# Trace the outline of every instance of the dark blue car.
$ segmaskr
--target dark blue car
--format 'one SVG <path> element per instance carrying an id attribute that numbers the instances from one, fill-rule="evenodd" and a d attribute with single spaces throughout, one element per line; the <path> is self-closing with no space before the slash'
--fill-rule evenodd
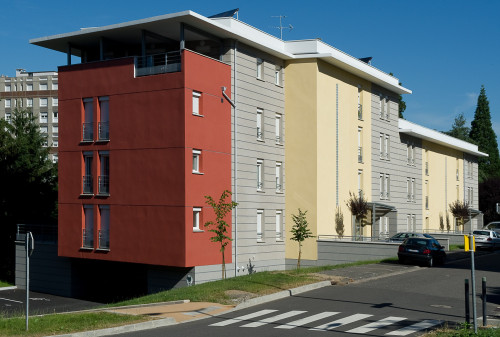
<path id="1" fill-rule="evenodd" d="M 404 263 L 412 261 L 422 263 L 430 267 L 434 266 L 436 264 L 443 264 L 446 259 L 446 254 L 444 248 L 435 238 L 415 237 L 412 238 L 408 238 L 399 246 L 398 253 L 398 258 L 400 263 Z"/>

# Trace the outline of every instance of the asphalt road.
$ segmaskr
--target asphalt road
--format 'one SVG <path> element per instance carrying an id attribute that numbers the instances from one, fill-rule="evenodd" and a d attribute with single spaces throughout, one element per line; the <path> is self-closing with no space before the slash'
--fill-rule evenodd
<path id="1" fill-rule="evenodd" d="M 370 281 L 349 284 L 344 286 L 333 286 L 320 289 L 242 310 L 230 312 L 216 317 L 150 330 L 125 334 L 120 336 L 148 337 L 186 335 L 191 337 L 202 336 L 264 336 L 347 336 L 353 334 L 368 336 L 418 336 L 428 329 L 435 328 L 447 322 L 452 324 L 464 322 L 464 278 L 470 278 L 470 259 L 451 262 L 442 267 L 430 268 L 412 268 L 400 265 L 402 273 L 384 278 L 375 278 Z M 476 260 L 477 300 L 478 316 L 482 316 L 480 296 L 482 276 L 487 278 L 488 313 L 493 315 L 500 305 L 500 262 L 500 253 L 479 256 Z M 396 264 L 389 267 L 398 270 Z"/>

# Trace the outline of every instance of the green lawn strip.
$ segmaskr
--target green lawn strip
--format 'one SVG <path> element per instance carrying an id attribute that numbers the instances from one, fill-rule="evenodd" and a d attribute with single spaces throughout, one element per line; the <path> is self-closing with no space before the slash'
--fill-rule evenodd
<path id="1" fill-rule="evenodd" d="M 133 316 L 102 312 L 95 312 L 91 313 L 67 314 L 53 314 L 42 316 L 30 317 L 29 322 L 29 331 L 25 331 L 25 317 L 5 318 L 0 318 L 0 336 L 31 336 L 35 337 L 62 334 L 108 328 L 128 324 L 143 322 L 150 319 L 143 316 Z"/>
<path id="2" fill-rule="evenodd" d="M 236 290 L 248 292 L 257 295 L 265 295 L 320 281 L 323 280 L 314 274 L 322 271 L 343 268 L 356 265 L 373 264 L 381 262 L 397 260 L 394 258 L 374 261 L 364 261 L 353 263 L 339 265 L 301 268 L 300 270 L 274 271 L 270 272 L 265 271 L 256 273 L 249 275 L 240 276 L 196 285 L 189 287 L 177 288 L 137 298 L 116 303 L 110 304 L 109 307 L 133 305 L 164 302 L 179 300 L 189 300 L 193 302 L 211 302 L 223 304 L 234 304 L 231 298 L 225 292 L 229 290 Z"/>
<path id="3" fill-rule="evenodd" d="M 452 251 L 457 250 L 464 249 L 464 245 L 462 244 L 458 245 L 450 245 L 450 246 L 449 250 Z"/>
<path id="4" fill-rule="evenodd" d="M 0 288 L 3 287 L 8 287 L 13 286 L 13 285 L 7 282 L 0 280 Z"/>
<path id="5" fill-rule="evenodd" d="M 454 330 L 452 329 L 441 329 L 427 333 L 422 337 L 500 337 L 500 329 L 496 328 L 484 328 L 480 327 L 477 334 L 475 334 L 473 328 L 471 327 L 469 328 L 458 328 Z"/>

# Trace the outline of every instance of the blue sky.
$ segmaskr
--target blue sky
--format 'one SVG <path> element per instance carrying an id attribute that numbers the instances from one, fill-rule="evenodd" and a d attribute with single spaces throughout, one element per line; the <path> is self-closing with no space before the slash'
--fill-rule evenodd
<path id="1" fill-rule="evenodd" d="M 272 16 L 285 15 L 284 25 L 293 24 L 294 30 L 284 32 L 284 40 L 320 38 L 325 42 L 355 57 L 373 56 L 372 65 L 384 71 L 394 73 L 406 87 L 412 90 L 413 94 L 403 96 L 408 106 L 404 116 L 409 120 L 440 131 L 450 129 L 456 115 L 464 111 L 468 123 L 472 120 L 480 87 L 484 83 L 490 104 L 493 127 L 497 135 L 500 135 L 500 19 L 500 1 L 426 0 L 413 1 L 399 0 L 342 0 L 296 2 L 276 0 L 272 1 L 161 1 L 153 0 L 143 1 L 89 0 L 84 1 L 52 0 L 13 0 L 2 3 L 0 14 L 0 38 L 2 49 L 0 60 L 0 73 L 13 77 L 16 68 L 24 68 L 30 71 L 55 70 L 66 61 L 64 54 L 29 45 L 29 39 L 78 30 L 83 27 L 100 26 L 181 11 L 189 9 L 207 16 L 240 7 L 239 19 L 266 32 L 279 36 L 279 19 Z"/>

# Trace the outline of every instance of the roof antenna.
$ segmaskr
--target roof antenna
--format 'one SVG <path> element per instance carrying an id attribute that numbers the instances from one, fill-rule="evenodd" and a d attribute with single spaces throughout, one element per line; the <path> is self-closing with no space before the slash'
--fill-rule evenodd
<path id="1" fill-rule="evenodd" d="M 289 29 L 290 32 L 294 27 L 290 24 L 289 23 L 288 27 L 284 27 L 282 24 L 282 19 L 288 17 L 286 16 L 281 15 L 277 16 L 272 16 L 280 19 L 280 24 L 277 28 L 276 26 L 272 28 L 276 28 L 280 30 L 280 37 L 282 41 L 283 39 L 283 29 Z"/>

